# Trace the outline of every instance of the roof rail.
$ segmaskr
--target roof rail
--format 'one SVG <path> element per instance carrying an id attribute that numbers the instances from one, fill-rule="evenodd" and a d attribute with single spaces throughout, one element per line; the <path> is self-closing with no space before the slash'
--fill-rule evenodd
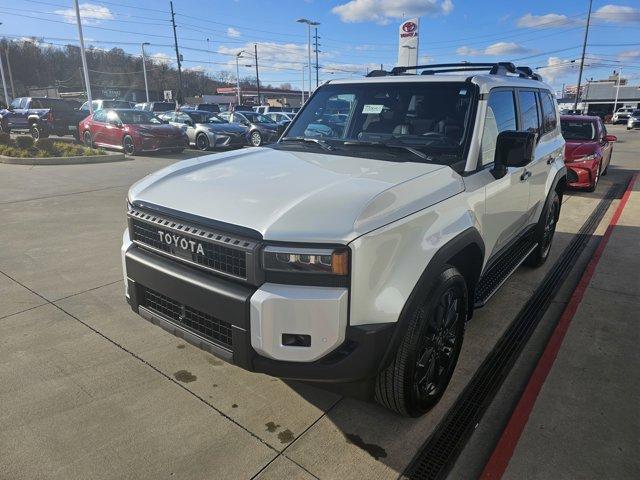
<path id="1" fill-rule="evenodd" d="M 498 75 L 516 74 L 522 78 L 530 78 L 538 81 L 542 78 L 529 67 L 523 66 L 516 67 L 512 62 L 481 62 L 477 63 L 465 62 L 454 63 L 432 64 L 409 66 L 402 66 L 394 67 L 391 71 L 381 70 L 373 70 L 367 74 L 368 77 L 393 76 L 404 74 L 410 71 L 422 70 L 421 75 L 433 75 L 439 73 L 446 73 L 487 70 L 489 74 Z"/>

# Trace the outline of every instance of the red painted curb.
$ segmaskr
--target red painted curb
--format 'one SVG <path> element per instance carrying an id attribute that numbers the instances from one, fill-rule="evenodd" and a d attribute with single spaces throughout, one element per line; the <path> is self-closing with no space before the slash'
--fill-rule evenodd
<path id="1" fill-rule="evenodd" d="M 607 228 L 584 272 L 577 286 L 571 296 L 526 386 L 524 391 L 479 478 L 483 480 L 497 480 L 501 479 L 507 467 L 535 404 L 538 395 L 553 365 L 571 322 L 580 304 L 614 228 L 618 221 L 627 203 L 634 185 L 638 177 L 638 172 L 631 179 L 621 200 L 613 215 Z"/>

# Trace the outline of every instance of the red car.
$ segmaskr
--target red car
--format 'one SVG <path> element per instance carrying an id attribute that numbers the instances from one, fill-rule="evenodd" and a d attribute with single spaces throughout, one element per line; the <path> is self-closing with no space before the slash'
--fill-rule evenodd
<path id="1" fill-rule="evenodd" d="M 613 149 L 613 142 L 617 141 L 617 136 L 608 135 L 605 126 L 600 117 L 594 116 L 562 115 L 561 120 L 561 131 L 566 142 L 565 149 L 565 164 L 568 170 L 567 175 L 568 186 L 574 188 L 583 188 L 589 191 L 594 191 L 601 175 L 605 175 L 609 166 Z"/>
<path id="2" fill-rule="evenodd" d="M 80 123 L 80 134 L 86 146 L 98 146 L 123 150 L 126 154 L 131 155 L 143 152 L 170 151 L 177 153 L 182 151 L 188 144 L 188 138 L 186 132 L 179 128 L 165 123 L 152 113 L 147 111 L 130 109 L 102 109 L 96 111 Z"/>

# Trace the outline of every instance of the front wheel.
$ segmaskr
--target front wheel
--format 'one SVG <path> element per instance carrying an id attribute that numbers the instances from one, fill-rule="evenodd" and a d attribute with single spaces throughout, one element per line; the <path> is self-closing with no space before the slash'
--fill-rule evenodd
<path id="1" fill-rule="evenodd" d="M 262 137 L 259 131 L 255 131 L 251 133 L 250 137 L 250 141 L 251 145 L 255 147 L 259 147 L 262 143 Z"/>
<path id="2" fill-rule="evenodd" d="M 48 134 L 36 123 L 35 123 L 31 125 L 30 129 L 30 133 L 34 141 L 37 141 L 42 138 L 47 138 Z"/>
<path id="3" fill-rule="evenodd" d="M 93 148 L 93 144 L 92 137 L 90 131 L 85 131 L 83 135 L 83 142 L 86 147 Z"/>
<path id="4" fill-rule="evenodd" d="M 376 402 L 404 416 L 415 417 L 423 415 L 439 401 L 447 387 L 457 362 L 463 340 L 465 324 L 467 318 L 468 296 L 465 279 L 454 267 L 445 266 L 438 277 L 434 286 L 415 311 L 410 314 L 409 324 L 394 358 L 388 366 L 378 374 L 375 391 Z"/>
<path id="5" fill-rule="evenodd" d="M 135 153 L 135 145 L 132 137 L 128 135 L 123 138 L 123 149 L 125 154 L 130 155 L 134 155 Z"/>
<path id="6" fill-rule="evenodd" d="M 560 202 L 559 197 L 556 191 L 552 191 L 551 196 L 543 211 L 535 233 L 535 239 L 537 246 L 527 258 L 524 263 L 529 266 L 534 267 L 538 267 L 545 263 L 548 257 L 554 235 L 560 208 Z"/>
<path id="7" fill-rule="evenodd" d="M 197 149 L 203 151 L 207 151 L 210 147 L 210 143 L 207 135 L 203 133 L 201 133 L 196 137 L 195 144 Z"/>

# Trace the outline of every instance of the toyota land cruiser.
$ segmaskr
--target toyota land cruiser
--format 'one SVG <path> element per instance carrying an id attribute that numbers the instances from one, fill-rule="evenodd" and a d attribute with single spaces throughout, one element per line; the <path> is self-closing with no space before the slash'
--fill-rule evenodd
<path id="1" fill-rule="evenodd" d="M 510 64 L 466 64 L 419 65 L 372 72 L 367 78 L 329 81 L 318 88 L 278 141 L 272 146 L 221 153 L 179 162 L 146 177 L 131 187 L 128 196 L 128 228 L 123 235 L 122 256 L 127 300 L 136 313 L 198 347 L 246 369 L 278 377 L 313 382 L 357 397 L 370 397 L 402 415 L 421 416 L 440 399 L 452 375 L 463 340 L 466 322 L 522 263 L 535 267 L 545 262 L 551 246 L 566 180 L 558 113 L 553 91 L 531 69 Z"/>

